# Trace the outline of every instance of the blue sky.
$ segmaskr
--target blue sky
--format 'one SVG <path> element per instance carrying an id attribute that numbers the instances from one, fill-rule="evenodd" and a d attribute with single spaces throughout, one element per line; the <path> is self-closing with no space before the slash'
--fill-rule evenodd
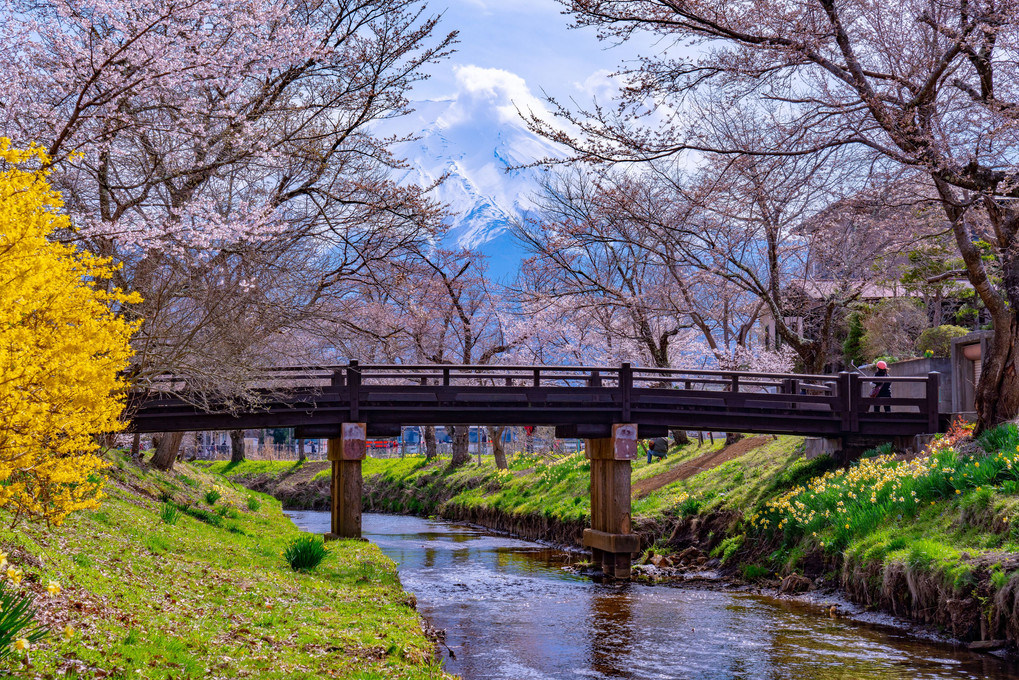
<path id="1" fill-rule="evenodd" d="M 459 43 L 453 56 L 431 69 L 432 78 L 416 87 L 414 99 L 453 98 L 466 87 L 476 90 L 490 87 L 502 91 L 518 104 L 534 103 L 531 97 L 540 98 L 542 90 L 564 100 L 573 97 L 585 105 L 596 92 L 601 100 L 612 86 L 607 77 L 624 60 L 633 59 L 639 49 L 651 49 L 650 44 L 613 46 L 598 41 L 592 29 L 568 29 L 571 18 L 560 13 L 563 6 L 554 0 L 431 0 L 428 12 L 443 14 L 441 31 L 460 30 Z"/>

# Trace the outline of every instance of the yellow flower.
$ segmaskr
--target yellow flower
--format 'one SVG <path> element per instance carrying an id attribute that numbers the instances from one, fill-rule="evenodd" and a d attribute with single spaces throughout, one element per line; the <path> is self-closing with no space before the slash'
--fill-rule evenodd
<path id="1" fill-rule="evenodd" d="M 19 651 L 26 651 L 30 648 L 30 644 L 28 640 L 24 638 L 20 638 L 14 642 L 14 648 Z"/>
<path id="2" fill-rule="evenodd" d="M 961 494 L 961 490 L 957 489 L 956 489 L 955 493 L 958 495 L 959 494 Z"/>
<path id="3" fill-rule="evenodd" d="M 116 267 L 52 236 L 72 227 L 59 195 L 46 181 L 48 161 L 42 149 L 13 150 L 8 139 L 0 137 L 0 230 L 4 253 L 0 263 L 0 331 L 4 356 L 0 379 L 4 415 L 0 420 L 0 435 L 6 451 L 20 452 L 12 459 L 6 454 L 0 462 L 0 479 L 6 480 L 0 495 L 0 506 L 14 515 L 59 524 L 68 513 L 97 506 L 101 496 L 103 462 L 95 432 L 117 432 L 125 426 L 119 417 L 124 405 L 122 372 L 132 354 L 128 339 L 136 325 L 118 315 L 118 309 L 141 300 L 137 295 L 125 294 L 108 284 Z"/>
<path id="4" fill-rule="evenodd" d="M 61 587 L 57 581 L 49 580 L 47 588 L 47 592 L 52 596 L 58 595 L 61 591 Z"/>
<path id="5" fill-rule="evenodd" d="M 63 635 L 65 639 L 71 639 L 74 635 L 76 631 L 72 625 L 68 624 L 63 630 Z"/>
<path id="6" fill-rule="evenodd" d="M 7 577 L 16 585 L 20 584 L 23 575 L 21 571 L 13 567 L 9 567 L 6 573 Z"/>
<path id="7" fill-rule="evenodd" d="M 0 569 L 6 567 L 8 563 L 7 558 L 7 553 L 0 551 Z"/>

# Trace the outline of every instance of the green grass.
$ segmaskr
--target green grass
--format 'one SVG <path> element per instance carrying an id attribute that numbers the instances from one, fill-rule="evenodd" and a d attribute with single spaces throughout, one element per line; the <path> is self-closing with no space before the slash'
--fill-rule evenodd
<path id="1" fill-rule="evenodd" d="M 176 525 L 180 517 L 181 513 L 177 507 L 171 503 L 164 501 L 160 509 L 160 518 L 163 523 L 169 525 Z"/>
<path id="2" fill-rule="evenodd" d="M 300 469 L 302 463 L 291 461 L 262 461 L 246 460 L 239 463 L 232 463 L 228 461 L 198 462 L 197 465 L 211 473 L 224 476 L 229 479 L 266 475 L 277 478 Z"/>
<path id="3" fill-rule="evenodd" d="M 977 557 L 989 552 L 1019 553 L 1019 436 L 1013 427 L 981 437 L 987 453 L 971 448 L 964 455 L 943 447 L 922 471 L 916 465 L 878 457 L 889 450 L 885 446 L 848 471 L 840 471 L 830 457 L 803 458 L 798 437 L 777 437 L 731 461 L 632 499 L 633 524 L 669 531 L 669 522 L 699 514 L 727 513 L 735 518 L 714 544 L 713 556 L 748 579 L 756 580 L 803 570 L 806 564 L 848 565 L 869 574 L 899 567 L 939 585 L 942 593 L 966 593 L 991 575 L 974 564 Z M 421 457 L 365 460 L 363 468 L 373 507 L 396 512 L 453 514 L 452 509 L 496 509 L 512 516 L 543 516 L 562 521 L 589 522 L 589 463 L 581 455 L 553 458 L 513 455 L 508 471 L 497 471 L 490 460 L 449 472 L 446 460 L 427 462 Z M 643 459 L 633 463 L 633 483 L 668 471 L 713 449 L 693 444 L 671 451 L 668 459 L 648 465 Z M 1007 583 L 1012 575 L 1001 572 L 993 577 L 996 584 Z M 789 514 L 795 506 L 798 520 Z"/>
<path id="4" fill-rule="evenodd" d="M 317 567 L 327 555 L 328 551 L 324 544 L 322 537 L 310 534 L 302 534 L 291 541 L 284 550 L 283 557 L 294 571 L 308 571 Z"/>
<path id="5" fill-rule="evenodd" d="M 493 508 L 516 516 L 539 515 L 563 521 L 590 521 L 590 464 L 582 453 L 555 458 L 517 453 L 509 457 L 509 470 L 497 470 L 492 459 L 484 459 L 480 466 L 472 462 L 451 473 L 445 460 L 426 461 L 423 456 L 410 456 L 400 459 L 366 459 L 361 467 L 368 486 L 379 490 L 373 502 L 389 511 L 425 514 L 448 512 L 454 508 Z M 803 461 L 798 449 L 801 439 L 781 436 L 739 458 L 685 480 L 673 482 L 633 501 L 632 511 L 634 518 L 660 519 L 746 506 L 801 477 L 803 471 L 816 471 L 830 465 L 827 458 L 823 464 Z M 632 483 L 662 474 L 693 459 L 722 447 L 721 440 L 715 444 L 692 444 L 671 451 L 667 459 L 647 464 L 643 458 L 632 464 Z"/>
<path id="6" fill-rule="evenodd" d="M 846 472 L 827 456 L 804 460 L 798 437 L 774 437 L 742 456 L 684 480 L 678 480 L 631 500 L 635 528 L 663 532 L 652 536 L 656 552 L 668 551 L 667 538 L 676 521 L 696 515 L 724 518 L 728 525 L 716 525 L 712 555 L 749 580 L 768 579 L 807 569 L 854 586 L 854 593 L 866 588 L 872 600 L 880 597 L 882 578 L 907 576 L 925 584 L 925 597 L 952 598 L 983 597 L 1010 584 L 1016 573 L 993 567 L 1000 556 L 1019 553 L 1019 428 L 1007 426 L 988 432 L 959 449 L 939 445 L 925 464 L 891 460 L 889 446 L 879 447 Z M 450 472 L 447 460 L 426 461 L 422 456 L 365 460 L 363 470 L 370 507 L 394 512 L 470 516 L 474 510 L 496 510 L 515 517 L 543 517 L 562 522 L 589 523 L 589 463 L 582 455 L 559 457 L 513 455 L 508 471 L 498 471 L 490 458 Z M 721 442 L 713 446 L 693 444 L 671 451 L 668 459 L 647 465 L 642 458 L 631 466 L 634 485 L 720 447 Z M 254 475 L 284 477 L 297 469 L 293 463 L 250 462 L 234 466 L 219 462 L 209 467 L 234 479 Z M 939 603 L 924 601 L 919 607 L 936 607 Z M 327 478 L 328 468 L 317 474 Z"/>
<path id="7" fill-rule="evenodd" d="M 107 499 L 100 510 L 73 515 L 64 525 L 50 530 L 20 523 L 10 528 L 10 517 L 0 513 L 0 547 L 25 574 L 23 585 L 38 592 L 51 579 L 64 587 L 59 597 L 36 596 L 36 603 L 58 631 L 32 649 L 32 677 L 207 678 L 255 677 L 268 679 L 357 678 L 447 678 L 432 660 L 432 648 L 396 574 L 395 565 L 372 544 L 359 541 L 330 542 L 329 556 L 312 572 L 293 572 L 281 553 L 300 534 L 273 498 L 236 490 L 199 468 L 178 464 L 178 473 L 136 472 L 130 463 L 112 467 Z M 260 508 L 226 519 L 200 508 L 202 491 L 217 482 L 223 487 L 223 505 L 246 507 L 248 497 L 258 499 Z M 185 511 L 175 525 L 163 523 L 160 495 L 169 479 L 181 486 L 174 503 Z M 69 641 L 59 633 L 69 623 L 78 631 Z M 72 669 L 80 665 L 94 670 L 75 675 Z M 17 652 L 9 662 L 23 668 Z"/>

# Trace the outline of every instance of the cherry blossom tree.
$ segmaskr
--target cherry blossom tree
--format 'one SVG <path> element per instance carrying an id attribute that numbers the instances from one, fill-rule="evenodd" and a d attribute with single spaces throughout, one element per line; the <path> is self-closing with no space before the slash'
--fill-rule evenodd
<path id="1" fill-rule="evenodd" d="M 600 329 L 602 353 L 657 367 L 673 366 L 676 341 L 687 341 L 691 329 L 698 330 L 714 350 L 729 342 L 729 325 L 742 305 L 739 291 L 703 271 L 685 266 L 671 253 L 659 247 L 678 234 L 687 217 L 675 213 L 680 206 L 669 187 L 622 173 L 573 171 L 553 175 L 545 182 L 539 202 L 539 217 L 518 227 L 517 236 L 534 255 L 523 268 L 518 294 L 529 308 L 545 306 L 562 310 L 556 325 L 562 328 Z M 742 322 L 743 329 L 737 341 L 746 341 L 754 316 Z M 733 313 L 721 314 L 723 306 Z"/>
<path id="2" fill-rule="evenodd" d="M 435 36 L 438 17 L 425 15 L 424 5 L 406 0 L 326 0 L 283 4 L 256 0 L 140 0 L 10 0 L 0 7 L 0 49 L 5 60 L 5 87 L 0 96 L 0 130 L 20 143 L 42 144 L 53 160 L 54 183 L 64 194 L 75 228 L 63 237 L 123 265 L 114 284 L 140 292 L 146 301 L 136 311 L 142 320 L 132 377 L 142 387 L 157 374 L 183 371 L 223 388 L 230 368 L 251 366 L 256 346 L 304 318 L 323 295 L 397 253 L 433 237 L 438 227 L 438 209 L 424 198 L 425 188 L 397 185 L 389 175 L 399 162 L 371 132 L 371 123 L 408 111 L 407 92 L 423 76 L 422 67 L 447 55 L 455 35 Z M 286 302 L 264 285 L 289 277 L 292 296 L 286 315 L 250 309 L 252 293 L 282 311 Z M 246 370 L 239 370 L 228 381 L 233 391 L 242 390 Z"/>
<path id="3" fill-rule="evenodd" d="M 562 0 L 578 25 L 595 27 L 603 40 L 624 41 L 641 32 L 674 49 L 646 57 L 623 74 L 625 83 L 616 106 L 577 111 L 560 105 L 559 112 L 578 132 L 534 118 L 531 126 L 573 148 L 579 158 L 604 161 L 642 161 L 691 152 L 713 152 L 727 155 L 794 156 L 843 149 L 887 173 L 912 171 L 926 178 L 950 225 L 969 280 L 994 320 L 994 337 L 976 393 L 980 427 L 988 427 L 1019 413 L 1019 373 L 1016 369 L 1019 333 L 1016 311 L 1019 300 L 1019 179 L 1015 151 L 1019 146 L 1019 71 L 1016 66 L 1019 8 L 1018 0 L 905 0 L 895 3 L 772 0 L 734 5 L 724 0 Z M 770 112 L 775 140 L 767 149 L 720 145 L 699 133 L 705 103 L 751 105 Z"/>
<path id="4" fill-rule="evenodd" d="M 153 0 L 127 4 L 114 0 L 57 0 L 41 2 L 13 0 L 4 7 L 5 56 L 9 56 L 8 86 L 0 97 L 2 128 L 16 139 L 44 145 L 56 164 L 55 181 L 65 193 L 76 229 L 70 236 L 99 253 L 125 262 L 123 279 L 143 293 L 172 279 L 176 267 L 189 273 L 268 243 L 278 252 L 290 253 L 308 237 L 315 238 L 317 286 L 326 289 L 353 273 L 435 232 L 435 214 L 416 187 L 399 187 L 388 176 L 396 162 L 369 130 L 371 122 L 406 112 L 408 91 L 422 76 L 421 67 L 447 54 L 454 35 L 434 38 L 437 19 L 412 2 L 358 2 L 268 3 L 263 0 L 193 1 Z"/>
<path id="5" fill-rule="evenodd" d="M 377 360 L 393 363 L 487 365 L 503 361 L 526 343 L 542 325 L 534 318 L 524 320 L 510 309 L 508 296 L 487 277 L 485 257 L 469 250 L 423 249 L 392 260 L 376 270 L 377 276 L 360 284 L 334 300 L 331 312 L 322 318 L 321 332 L 345 352 L 347 357 L 367 361 Z M 452 468 L 468 462 L 469 427 L 451 423 L 447 429 L 453 439 Z M 435 453 L 434 429 L 426 428 L 425 438 L 430 458 Z"/>

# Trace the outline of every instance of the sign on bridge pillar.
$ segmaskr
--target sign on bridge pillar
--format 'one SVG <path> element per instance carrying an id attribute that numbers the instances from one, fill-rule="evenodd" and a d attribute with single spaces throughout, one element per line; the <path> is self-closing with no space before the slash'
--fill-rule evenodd
<path id="1" fill-rule="evenodd" d="M 639 550 L 639 538 L 631 532 L 631 462 L 637 458 L 637 426 L 633 424 L 618 424 L 613 426 L 612 437 L 586 440 L 586 457 L 591 460 L 590 482 L 591 504 L 591 528 L 584 531 L 583 544 L 592 549 L 592 560 L 595 565 L 600 564 L 603 572 L 606 576 L 617 578 L 629 578 L 631 569 L 631 555 Z"/>
<path id="2" fill-rule="evenodd" d="M 341 438 L 328 440 L 327 456 L 332 465 L 331 488 L 331 532 L 325 536 L 327 540 L 342 538 L 359 538 L 361 534 L 362 482 L 362 462 L 366 455 L 366 423 L 342 423 L 341 428 Z"/>

